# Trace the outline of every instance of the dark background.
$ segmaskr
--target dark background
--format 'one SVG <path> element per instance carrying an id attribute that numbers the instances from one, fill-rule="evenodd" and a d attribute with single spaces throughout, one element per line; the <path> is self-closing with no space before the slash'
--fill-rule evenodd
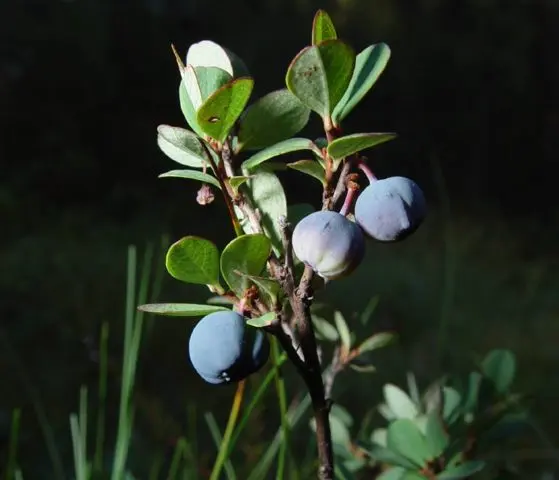
<path id="1" fill-rule="evenodd" d="M 126 246 L 193 233 L 216 239 L 221 246 L 232 234 L 220 199 L 207 208 L 194 203 L 196 185 L 185 180 L 157 180 L 157 175 L 176 166 L 156 148 L 156 126 L 162 123 L 185 126 L 176 98 L 179 77 L 169 44 L 174 43 L 183 56 L 191 43 L 209 38 L 240 54 L 256 77 L 256 96 L 284 86 L 285 70 L 296 53 L 309 43 L 312 18 L 318 7 L 330 12 L 341 36 L 358 50 L 382 40 L 392 48 L 392 58 L 379 82 L 346 122 L 345 131 L 397 131 L 400 138 L 369 152 L 372 167 L 379 176 L 410 175 L 424 188 L 431 207 L 430 219 L 411 240 L 396 246 L 370 246 L 367 263 L 352 278 L 328 287 L 328 297 L 350 317 L 374 295 L 380 294 L 379 321 L 400 326 L 403 340 L 401 362 L 370 380 L 370 397 L 350 395 L 352 382 L 364 382 L 350 373 L 338 399 L 359 415 L 373 407 L 383 377 L 402 383 L 402 372 L 412 368 L 424 382 L 438 375 L 441 366 L 432 358 L 433 344 L 443 338 L 449 362 L 457 367 L 470 361 L 472 352 L 483 353 L 494 347 L 510 347 L 519 357 L 519 387 L 536 395 L 535 407 L 552 440 L 559 440 L 556 404 L 559 321 L 556 178 L 559 121 L 558 88 L 559 2 L 552 0 L 400 0 L 346 0 L 342 1 L 286 0 L 243 1 L 159 0 L 2 0 L 0 7 L 0 243 L 0 429 L 6 431 L 12 407 L 24 409 L 20 462 L 31 478 L 50 478 L 50 466 L 34 413 L 36 401 L 43 405 L 65 458 L 69 458 L 68 414 L 76 409 L 80 383 L 96 384 L 97 365 L 92 358 L 101 321 L 111 321 L 111 347 L 117 373 L 120 360 Z M 232 391 L 207 388 L 191 371 L 185 354 L 190 324 L 174 320 L 154 324 L 139 367 L 139 452 L 165 448 L 166 442 L 184 432 L 184 405 L 201 400 L 225 419 Z M 292 203 L 319 201 L 318 188 L 306 188 L 305 178 L 294 172 L 281 177 Z M 161 300 L 202 301 L 208 292 L 165 279 Z M 118 376 L 115 372 L 112 405 L 117 405 Z M 319 135 L 316 118 L 304 133 Z M 255 438 L 265 442 L 266 434 L 258 431 Z"/>

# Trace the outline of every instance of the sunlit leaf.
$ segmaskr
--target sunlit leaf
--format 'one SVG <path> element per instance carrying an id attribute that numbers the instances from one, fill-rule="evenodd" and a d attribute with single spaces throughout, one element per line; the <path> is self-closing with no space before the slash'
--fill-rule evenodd
<path id="1" fill-rule="evenodd" d="M 394 342 L 396 338 L 395 334 L 388 332 L 381 332 L 371 336 L 364 340 L 358 348 L 360 354 L 382 348 Z"/>
<path id="2" fill-rule="evenodd" d="M 311 110 L 287 89 L 282 89 L 267 94 L 248 107 L 239 121 L 238 140 L 237 151 L 264 148 L 289 138 L 298 133 L 308 122 Z"/>
<path id="3" fill-rule="evenodd" d="M 318 10 L 314 17 L 312 31 L 312 44 L 315 45 L 322 43 L 323 41 L 336 39 L 337 35 L 335 27 L 330 17 L 326 11 L 322 10 Z"/>
<path id="4" fill-rule="evenodd" d="M 164 316 L 179 317 L 197 317 L 204 316 L 217 311 L 225 311 L 230 309 L 221 306 L 201 304 L 175 303 L 159 303 L 157 304 L 148 304 L 140 305 L 137 309 L 146 312 Z"/>
<path id="5" fill-rule="evenodd" d="M 201 142 L 197 135 L 190 131 L 179 127 L 175 127 L 168 125 L 159 125 L 157 129 L 157 143 L 160 149 L 170 158 L 180 164 L 195 168 L 201 168 L 205 165 L 209 165 L 209 159 L 205 150 Z"/>
<path id="6" fill-rule="evenodd" d="M 253 88 L 254 82 L 252 78 L 245 77 L 238 78 L 226 84 L 212 94 L 202 105 L 197 112 L 196 120 L 201 129 L 208 135 L 219 142 L 223 142 L 243 111 L 250 97 Z"/>
<path id="7" fill-rule="evenodd" d="M 304 104 L 324 118 L 329 117 L 336 105 L 344 94 L 349 84 L 352 75 L 355 62 L 355 55 L 351 47 L 340 40 L 326 40 L 318 45 L 309 46 L 304 49 L 294 58 L 289 67 L 286 76 L 286 83 L 289 90 L 301 100 Z"/>
<path id="8" fill-rule="evenodd" d="M 328 147 L 328 153 L 332 159 L 338 161 L 353 154 L 393 139 L 396 137 L 396 133 L 357 133 L 341 137 L 340 137 L 331 142 Z"/>
<path id="9" fill-rule="evenodd" d="M 260 151 L 244 161 L 241 165 L 242 169 L 251 170 L 270 159 L 284 154 L 302 150 L 311 150 L 317 152 L 320 156 L 321 152 L 311 140 L 303 138 L 292 138 L 275 144 Z"/>
<path id="10" fill-rule="evenodd" d="M 339 333 L 342 346 L 348 351 L 350 350 L 351 346 L 351 340 L 350 331 L 346 321 L 340 311 L 334 311 L 334 320 L 337 330 Z"/>
<path id="11" fill-rule="evenodd" d="M 390 57 L 390 50 L 387 44 L 382 43 L 369 46 L 357 55 L 355 63 L 355 67 L 349 85 L 342 98 L 336 106 L 332 116 L 335 124 L 339 125 L 341 121 L 345 118 L 370 90 L 384 70 Z"/>
<path id="12" fill-rule="evenodd" d="M 271 246 L 270 240 L 264 235 L 260 234 L 246 234 L 238 237 L 231 241 L 223 250 L 220 261 L 221 270 L 222 274 L 230 288 L 238 295 L 242 295 L 250 284 L 250 280 L 246 277 L 237 273 L 240 272 L 250 275 L 260 275 L 265 267 L 268 258 L 270 254 Z"/>
<path id="13" fill-rule="evenodd" d="M 320 340 L 326 340 L 332 342 L 336 342 L 339 338 L 339 334 L 336 328 L 330 323 L 326 320 L 318 316 L 313 314 L 311 317 L 315 331 Z"/>
<path id="14" fill-rule="evenodd" d="M 272 240 L 272 245 L 277 253 L 281 252 L 282 245 L 281 236 L 280 217 L 287 216 L 287 202 L 284 190 L 281 183 L 276 175 L 270 172 L 259 172 L 251 176 L 248 182 L 249 191 L 249 195 L 254 205 L 259 211 L 265 234 Z"/>
<path id="15" fill-rule="evenodd" d="M 167 252 L 165 264 L 170 275 L 179 280 L 190 283 L 209 285 L 219 285 L 219 253 L 217 247 L 211 241 L 194 236 L 188 236 L 181 239 L 172 245 Z"/>
<path id="16" fill-rule="evenodd" d="M 222 189 L 217 179 L 211 175 L 201 172 L 193 170 L 173 170 L 166 172 L 159 175 L 159 178 L 180 178 L 196 180 L 201 182 L 210 184 L 220 189 Z"/>

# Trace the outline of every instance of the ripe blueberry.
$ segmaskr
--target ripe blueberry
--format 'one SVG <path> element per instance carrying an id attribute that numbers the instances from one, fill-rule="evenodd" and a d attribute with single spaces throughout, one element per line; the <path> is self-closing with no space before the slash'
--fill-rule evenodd
<path id="1" fill-rule="evenodd" d="M 310 266 L 323 278 L 329 280 L 341 277 L 349 274 L 358 266 L 364 257 L 365 249 L 364 237 L 359 226 L 339 213 L 332 211 L 319 211 L 311 214 L 301 220 L 296 226 L 293 232 L 292 242 L 294 253 L 301 261 Z"/>
<path id="2" fill-rule="evenodd" d="M 366 234 L 374 239 L 385 242 L 401 240 L 407 237 L 419 227 L 426 215 L 426 202 L 422 191 L 416 183 L 405 177 L 396 176 L 374 181 L 359 194 L 355 206 L 355 219 Z"/>
<path id="3" fill-rule="evenodd" d="M 191 334 L 189 342 L 189 354 L 192 365 L 198 374 L 207 382 L 213 384 L 225 384 L 242 380 L 258 370 L 265 364 L 269 356 L 269 343 L 265 333 L 261 330 L 247 325 L 243 316 L 233 311 L 220 311 L 209 314 L 197 323 Z"/>

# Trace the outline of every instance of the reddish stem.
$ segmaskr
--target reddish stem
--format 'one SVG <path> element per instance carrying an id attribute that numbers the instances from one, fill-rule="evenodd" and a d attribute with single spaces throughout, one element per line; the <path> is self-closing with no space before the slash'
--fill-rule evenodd
<path id="1" fill-rule="evenodd" d="M 368 167 L 362 159 L 359 159 L 358 164 L 358 168 L 363 171 L 370 183 L 377 181 L 377 177 L 373 174 L 372 170 Z"/>
<path id="2" fill-rule="evenodd" d="M 343 205 L 342 206 L 339 212 L 341 215 L 346 216 L 349 212 L 349 210 L 353 202 L 356 190 L 352 188 L 349 186 L 347 190 Z"/>

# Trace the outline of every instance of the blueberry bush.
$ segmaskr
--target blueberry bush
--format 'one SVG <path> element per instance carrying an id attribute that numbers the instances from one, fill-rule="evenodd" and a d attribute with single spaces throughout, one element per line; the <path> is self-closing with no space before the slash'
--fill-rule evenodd
<path id="1" fill-rule="evenodd" d="M 515 371 L 515 357 L 507 350 L 495 350 L 479 361 L 476 369 L 464 377 L 438 378 L 422 393 L 411 374 L 406 389 L 390 383 L 384 386 L 384 401 L 377 409 L 387 421 L 386 428 L 371 429 L 362 421 L 357 437 L 352 432 L 355 419 L 331 396 L 336 376 L 350 368 L 364 374 L 373 371 L 372 352 L 393 343 L 396 334 L 386 331 L 358 339 L 350 323 L 337 311 L 332 321 L 318 316 L 313 304 L 314 295 L 340 277 L 349 277 L 362 262 L 369 241 L 392 243 L 406 238 L 418 229 L 428 213 L 425 198 L 419 185 L 405 177 L 377 178 L 363 152 L 396 138 L 394 132 L 346 132 L 343 122 L 379 79 L 390 58 L 390 49 L 385 43 L 372 44 L 358 53 L 339 37 L 327 12 L 317 11 L 312 27 L 311 43 L 296 55 L 286 71 L 284 88 L 253 99 L 254 80 L 242 59 L 228 49 L 206 39 L 189 47 L 185 63 L 173 47 L 180 75 L 179 100 L 188 128 L 160 124 L 156 138 L 161 151 L 183 167 L 160 175 L 201 182 L 196 201 L 203 206 L 222 198 L 235 235 L 221 252 L 213 241 L 191 235 L 177 240 L 167 251 L 165 262 L 168 273 L 179 281 L 206 286 L 211 294 L 206 304 L 176 303 L 147 303 L 137 307 L 143 312 L 179 317 L 202 317 L 193 329 L 188 348 L 191 364 L 202 379 L 213 385 L 236 385 L 237 390 L 211 477 L 219 479 L 240 433 L 239 414 L 246 378 L 269 365 L 271 376 L 279 382 L 278 393 L 283 400 L 280 443 L 286 442 L 290 424 L 280 372 L 291 363 L 305 383 L 314 415 L 309 425 L 316 438 L 318 479 L 338 478 L 421 479 L 503 478 L 514 470 L 490 460 L 492 449 L 500 449 L 526 421 L 520 396 L 510 391 Z M 317 211 L 289 203 L 282 185 L 280 173 L 289 167 L 322 184 L 321 208 Z M 313 115 L 320 119 L 325 135 L 314 139 L 298 136 Z M 288 163 L 282 162 L 281 155 L 303 152 L 303 159 Z M 321 342 L 335 345 L 330 360 L 322 354 Z M 279 458 L 277 478 L 283 478 L 283 457 Z M 254 473 L 254 478 L 268 478 L 267 473 Z"/>

